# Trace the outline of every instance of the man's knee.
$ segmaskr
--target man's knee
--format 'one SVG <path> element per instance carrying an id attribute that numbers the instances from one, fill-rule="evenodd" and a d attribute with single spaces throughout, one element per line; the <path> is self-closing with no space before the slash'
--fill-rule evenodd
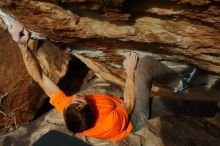
<path id="1" fill-rule="evenodd" d="M 139 59 L 137 66 L 137 70 L 142 70 L 146 68 L 150 69 L 151 68 L 154 66 L 156 60 L 152 57 L 150 56 L 146 56 L 144 57 Z"/>
<path id="2" fill-rule="evenodd" d="M 139 77 L 139 78 L 142 77 L 147 78 L 145 79 L 150 79 L 152 77 L 153 71 L 153 67 L 155 67 L 155 61 L 156 61 L 153 57 L 149 56 L 146 56 L 144 57 L 140 59 L 139 59 L 135 73 L 135 75 Z"/>
<path id="3" fill-rule="evenodd" d="M 142 61 L 141 62 L 151 63 L 156 61 L 156 59 L 151 56 L 145 56 L 138 61 Z"/>

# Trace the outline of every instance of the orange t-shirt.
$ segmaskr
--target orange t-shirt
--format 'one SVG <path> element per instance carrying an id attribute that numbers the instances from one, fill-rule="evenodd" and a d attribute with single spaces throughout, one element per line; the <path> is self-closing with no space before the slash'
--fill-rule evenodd
<path id="1" fill-rule="evenodd" d="M 86 97 L 90 102 L 96 109 L 96 121 L 93 127 L 87 130 L 80 133 L 81 134 L 85 136 L 89 136 L 94 138 L 103 139 L 111 141 L 115 141 L 120 140 L 125 137 L 128 136 L 132 129 L 132 125 L 129 121 L 129 119 L 127 111 L 120 105 L 123 101 L 120 99 L 116 97 L 108 95 L 100 94 L 94 94 L 90 95 L 86 95 Z M 61 91 L 60 90 L 57 94 L 50 99 L 50 103 L 55 106 L 58 111 L 62 113 L 66 105 L 70 102 L 71 98 L 71 97 L 67 96 Z"/>

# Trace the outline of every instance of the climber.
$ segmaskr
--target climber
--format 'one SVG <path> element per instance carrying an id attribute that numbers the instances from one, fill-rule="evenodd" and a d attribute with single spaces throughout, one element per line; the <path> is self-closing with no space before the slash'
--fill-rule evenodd
<path id="1" fill-rule="evenodd" d="M 149 109 L 150 99 L 150 92 L 153 80 L 161 84 L 165 84 L 169 87 L 174 89 L 174 92 L 181 92 L 186 90 L 196 71 L 195 68 L 193 71 L 187 78 L 181 77 L 169 68 L 151 57 L 144 57 L 140 59 L 136 53 L 132 52 L 128 54 L 123 64 L 127 74 L 123 100 L 114 96 L 99 94 L 75 94 L 71 96 L 66 96 L 64 92 L 44 73 L 39 64 L 39 63 L 31 51 L 30 44 L 34 41 L 30 41 L 30 32 L 24 28 L 21 24 L 16 24 L 18 25 L 8 27 L 14 41 L 17 42 L 22 54 L 24 62 L 29 73 L 33 80 L 37 82 L 50 98 L 50 103 L 55 106 L 58 111 L 63 114 L 67 128 L 74 133 L 79 133 L 82 135 L 110 141 L 117 141 L 122 139 L 129 135 L 130 132 L 134 132 L 142 128 L 146 123 L 149 118 L 150 108 Z"/>

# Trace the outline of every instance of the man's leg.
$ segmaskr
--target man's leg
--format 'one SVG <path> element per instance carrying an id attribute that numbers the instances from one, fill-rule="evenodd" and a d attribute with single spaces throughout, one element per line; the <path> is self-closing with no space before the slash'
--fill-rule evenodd
<path id="1" fill-rule="evenodd" d="M 211 102 L 205 101 L 196 101 L 176 100 L 169 98 L 153 98 L 150 102 L 150 93 L 152 85 L 152 79 L 158 83 L 164 84 L 170 88 L 174 88 L 178 85 L 180 81 L 180 77 L 172 70 L 166 66 L 152 58 L 147 56 L 139 60 L 135 74 L 136 101 L 134 109 L 131 115 L 131 119 L 133 126 L 133 131 L 136 131 L 142 128 L 146 123 L 150 116 L 150 110 L 154 115 L 152 116 L 158 115 L 162 116 L 173 115 L 177 114 L 187 116 L 205 116 L 207 117 L 214 116 L 219 109 L 216 102 L 210 101 Z"/>
<path id="2" fill-rule="evenodd" d="M 177 86 L 180 81 L 180 77 L 172 70 L 166 66 L 161 63 L 157 61 L 153 58 L 148 56 L 145 56 L 145 57 L 139 60 L 137 66 L 137 68 L 135 72 L 135 80 L 136 96 L 136 100 L 134 109 L 131 115 L 131 120 L 133 124 L 133 131 L 136 131 L 142 128 L 146 123 L 149 117 L 149 101 L 152 84 L 152 80 L 156 81 L 158 83 L 165 84 L 169 87 L 173 88 Z"/>

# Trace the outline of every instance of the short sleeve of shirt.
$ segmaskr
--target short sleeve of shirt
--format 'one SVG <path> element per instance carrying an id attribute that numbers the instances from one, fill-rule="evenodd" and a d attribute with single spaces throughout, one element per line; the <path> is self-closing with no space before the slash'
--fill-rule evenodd
<path id="1" fill-rule="evenodd" d="M 64 109 L 68 104 L 70 102 L 71 98 L 70 96 L 66 96 L 64 92 L 60 91 L 58 91 L 52 98 L 51 96 L 50 102 L 59 112 L 63 114 Z"/>
<path id="2" fill-rule="evenodd" d="M 112 123 L 115 123 L 114 128 L 113 126 L 114 132 L 118 133 L 117 132 L 123 131 L 127 128 L 129 121 L 128 114 L 126 110 L 120 105 L 118 105 L 113 111 L 111 117 L 112 115 L 112 121 L 113 119 Z"/>

